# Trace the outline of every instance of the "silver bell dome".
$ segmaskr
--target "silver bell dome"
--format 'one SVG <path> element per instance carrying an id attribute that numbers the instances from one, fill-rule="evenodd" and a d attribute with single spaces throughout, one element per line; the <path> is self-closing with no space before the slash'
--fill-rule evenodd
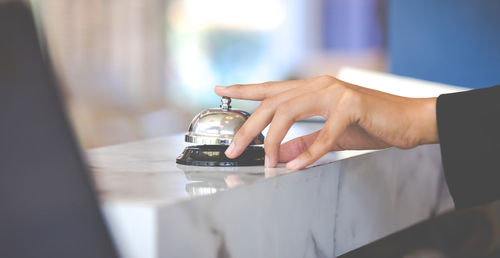
<path id="1" fill-rule="evenodd" d="M 227 97 L 222 97 L 220 108 L 208 109 L 204 110 L 194 117 L 185 136 L 185 141 L 191 143 L 207 145 L 229 145 L 231 142 L 235 134 L 248 118 L 250 115 L 249 113 L 241 110 L 233 110 L 230 105 L 231 99 Z M 249 145 L 256 145 L 263 144 L 264 138 L 263 134 L 259 134 Z"/>

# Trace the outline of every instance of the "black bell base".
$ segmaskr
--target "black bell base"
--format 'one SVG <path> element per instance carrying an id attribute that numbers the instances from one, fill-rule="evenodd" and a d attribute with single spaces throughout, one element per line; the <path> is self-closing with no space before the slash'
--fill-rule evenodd
<path id="1" fill-rule="evenodd" d="M 257 146 L 248 146 L 244 152 L 238 157 L 234 159 L 229 159 L 224 153 L 228 146 L 224 145 L 199 145 L 195 146 L 187 146 L 176 160 L 176 163 L 184 165 L 219 167 L 246 166 L 259 166 L 264 165 L 264 161 L 265 153 L 263 147 Z"/>

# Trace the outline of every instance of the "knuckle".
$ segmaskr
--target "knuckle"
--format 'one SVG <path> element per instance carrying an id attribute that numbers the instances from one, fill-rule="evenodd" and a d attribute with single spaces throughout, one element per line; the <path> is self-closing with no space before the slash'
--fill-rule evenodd
<path id="1" fill-rule="evenodd" d="M 259 109 L 260 108 L 266 110 L 270 108 L 271 108 L 272 100 L 272 98 L 267 98 L 265 99 L 261 102 Z"/>
<path id="2" fill-rule="evenodd" d="M 330 83 L 328 88 L 333 91 L 340 91 L 351 90 L 350 86 L 344 82 L 338 79 L 333 77 L 332 80 L 332 82 Z"/>
<path id="3" fill-rule="evenodd" d="M 329 75 L 323 75 L 319 76 L 315 79 L 319 82 L 329 83 L 333 83 L 337 81 L 338 80 L 334 77 Z"/>
<path id="4" fill-rule="evenodd" d="M 273 82 L 269 81 L 268 81 L 261 83 L 260 86 L 265 87 L 270 87 L 271 86 Z"/>
<path id="5" fill-rule="evenodd" d="M 244 86 L 240 84 L 236 84 L 229 87 L 229 88 L 233 90 L 239 90 Z"/>
<path id="6" fill-rule="evenodd" d="M 318 160 L 323 154 L 314 149 L 310 149 L 312 148 L 309 149 L 302 153 L 302 158 L 305 162 L 308 166 L 309 165 Z"/>
<path id="7" fill-rule="evenodd" d="M 324 148 L 323 146 L 333 145 L 334 140 L 330 133 L 328 132 L 327 132 L 319 135 L 317 140 L 318 142 L 317 146 L 323 148 Z"/>
<path id="8" fill-rule="evenodd" d="M 264 82 L 258 85 L 258 89 L 262 92 L 262 97 L 266 98 L 270 98 L 268 97 L 272 96 L 270 89 L 273 83 L 274 82 L 268 81 L 266 82 Z"/>
<path id="9" fill-rule="evenodd" d="M 340 99 L 339 102 L 339 107 L 351 109 L 355 108 L 360 106 L 361 100 L 361 96 L 355 91 L 351 89 L 347 88 L 346 88 L 342 94 Z"/>
<path id="10" fill-rule="evenodd" d="M 277 137 L 275 137 L 271 135 L 268 134 L 268 135 L 264 141 L 264 149 L 266 154 L 273 155 L 279 152 L 279 143 Z"/>
<path id="11" fill-rule="evenodd" d="M 404 140 L 400 140 L 398 144 L 396 146 L 402 149 L 410 149 L 416 147 L 418 144 L 418 140 L 414 139 L 402 139 Z"/>
<path id="12" fill-rule="evenodd" d="M 338 89 L 334 89 L 336 88 L 329 86 L 331 87 L 327 87 L 322 89 L 318 91 L 318 95 L 320 96 L 324 96 L 328 98 L 333 98 L 331 97 L 335 96 L 335 91 Z"/>
<path id="13" fill-rule="evenodd" d="M 306 150 L 301 154 L 304 159 L 309 160 L 313 159 L 314 156 L 313 155 L 310 149 L 309 149 L 307 150 Z"/>
<path id="14" fill-rule="evenodd" d="M 262 101 L 261 103 L 261 107 L 266 110 L 271 109 L 273 109 L 278 102 L 277 97 L 274 96 L 274 97 L 267 98 Z"/>
<path id="15" fill-rule="evenodd" d="M 346 142 L 341 141 L 337 141 L 335 144 L 335 145 L 338 149 L 339 150 L 346 150 L 348 149 L 345 143 Z"/>
<path id="16" fill-rule="evenodd" d="M 302 99 L 298 97 L 294 97 L 294 98 L 289 99 L 280 104 L 279 106 L 283 112 L 289 113 L 290 111 L 299 106 L 301 106 L 305 104 L 303 100 L 304 99 Z"/>
<path id="17" fill-rule="evenodd" d="M 285 116 L 285 115 L 289 114 L 289 112 L 292 106 L 290 103 L 290 101 L 286 101 L 288 102 L 283 103 L 278 106 L 276 110 L 275 115 L 281 116 Z"/>
<path id="18" fill-rule="evenodd" d="M 264 140 L 264 148 L 266 152 L 267 152 L 270 146 L 269 146 L 271 143 L 272 142 L 270 138 L 271 138 L 269 134 L 267 135 L 266 136 Z"/>
<path id="19" fill-rule="evenodd" d="M 274 116 L 275 121 L 279 121 L 282 125 L 286 125 L 294 123 L 297 115 L 292 109 L 294 108 L 294 103 L 291 101 L 287 101 L 287 102 L 280 104 L 276 109 Z"/>
<path id="20" fill-rule="evenodd" d="M 274 154 L 273 153 L 276 149 L 274 142 L 275 142 L 272 138 L 266 137 L 264 144 L 264 148 L 266 153 L 270 154 Z"/>

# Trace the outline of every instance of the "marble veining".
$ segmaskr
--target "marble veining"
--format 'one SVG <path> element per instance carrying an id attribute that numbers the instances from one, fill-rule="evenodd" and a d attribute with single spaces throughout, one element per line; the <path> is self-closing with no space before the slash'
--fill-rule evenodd
<path id="1" fill-rule="evenodd" d="M 184 146 L 176 136 L 97 149 L 88 152 L 88 158 L 94 173 L 107 221 L 123 257 L 334 257 L 453 208 L 453 204 L 444 180 L 438 145 L 423 146 L 410 150 L 389 149 L 337 161 L 338 157 L 334 152 L 307 169 L 290 173 L 283 166 L 273 169 L 266 169 L 262 167 L 218 168 L 189 167 L 175 164 L 174 159 Z"/>

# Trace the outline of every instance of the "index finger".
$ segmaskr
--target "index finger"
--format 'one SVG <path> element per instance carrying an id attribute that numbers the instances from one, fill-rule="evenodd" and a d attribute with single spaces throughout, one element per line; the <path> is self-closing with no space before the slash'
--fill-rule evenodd
<path id="1" fill-rule="evenodd" d="M 225 96 L 238 99 L 251 100 L 262 100 L 273 96 L 288 90 L 304 85 L 309 82 L 310 79 L 303 79 L 299 80 L 280 81 L 274 82 L 267 82 L 255 84 L 239 84 L 228 86 L 215 86 L 215 93 L 220 96 Z"/>

